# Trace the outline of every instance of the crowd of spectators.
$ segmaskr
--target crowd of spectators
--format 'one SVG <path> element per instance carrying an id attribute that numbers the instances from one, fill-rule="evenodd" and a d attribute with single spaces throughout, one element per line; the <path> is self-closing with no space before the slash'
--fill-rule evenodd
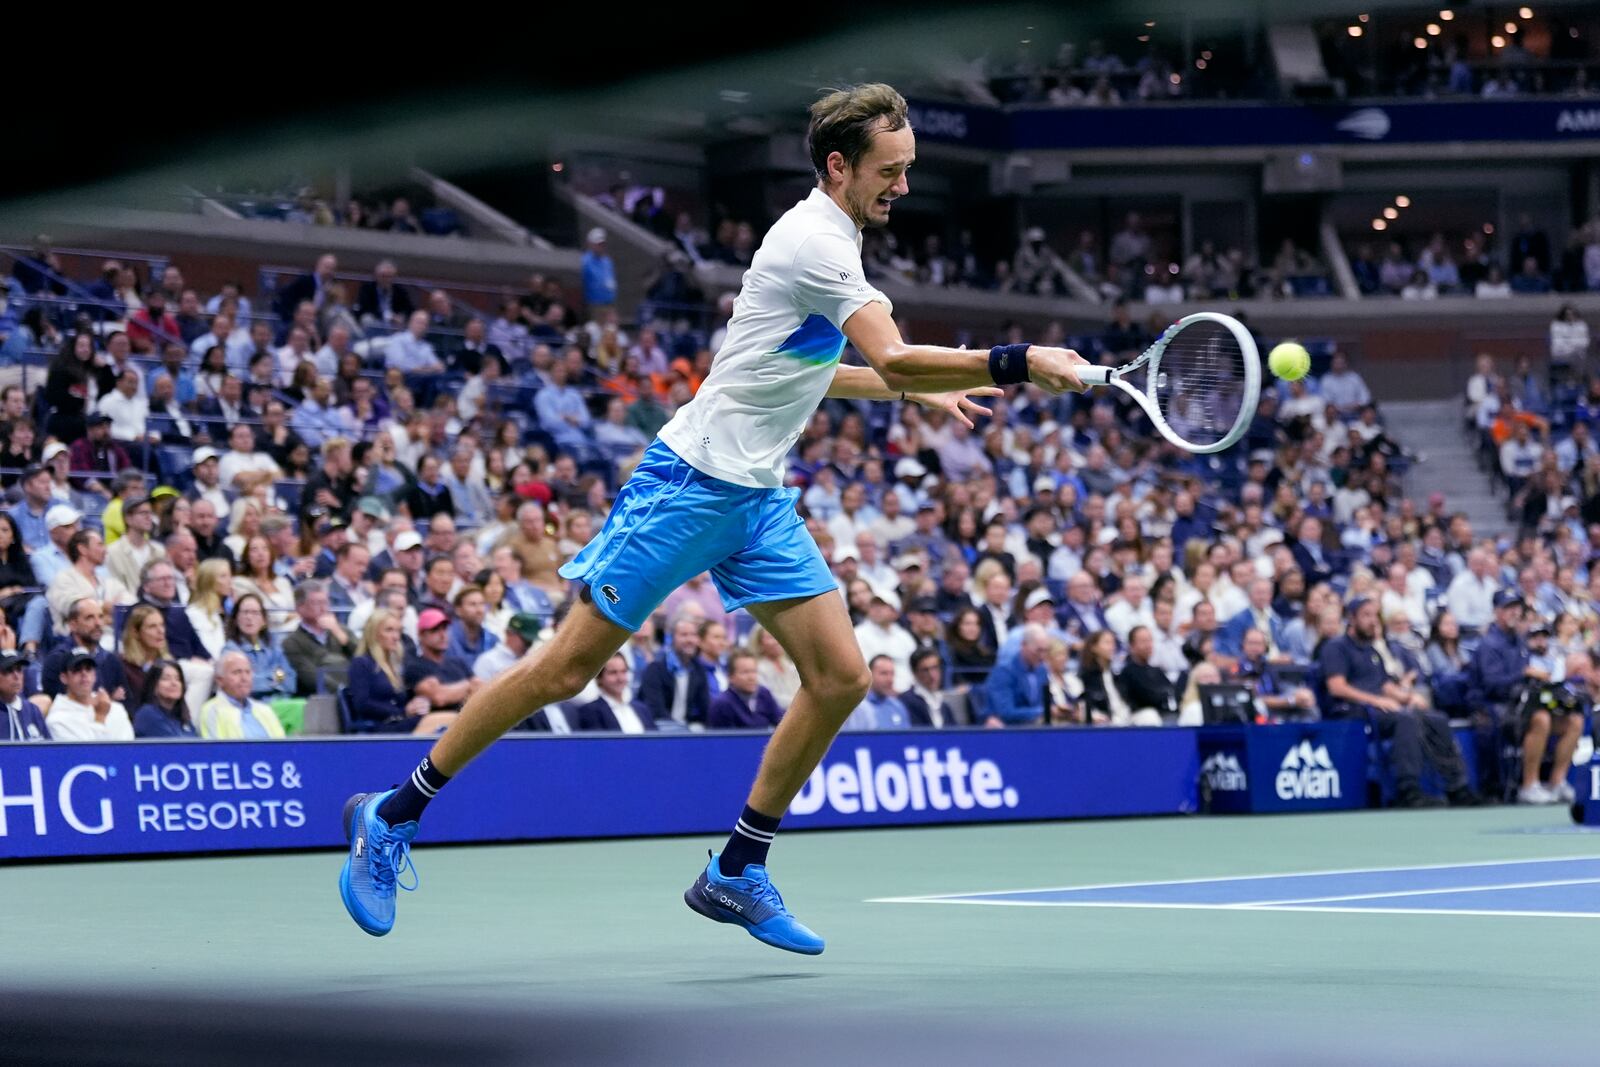
<path id="1" fill-rule="evenodd" d="M 1264 94 L 1267 89 L 1259 71 L 1232 58 L 1243 42 L 1234 40 L 1225 45 L 1199 42 L 1190 56 L 1181 55 L 1180 41 L 1159 37 L 1154 21 L 1130 25 L 1124 35 L 1091 38 L 1086 45 L 1071 40 L 1059 42 L 1053 53 L 1031 38 L 1022 41 L 1014 56 L 999 58 L 984 55 L 962 63 L 946 64 L 935 80 L 941 90 L 955 92 L 974 104 L 1070 107 L 1110 107 L 1187 99 Z"/>
<path id="2" fill-rule="evenodd" d="M 1549 237 L 1525 211 L 1518 217 L 1517 228 L 1503 254 L 1492 247 L 1490 236 L 1480 230 L 1455 239 L 1436 232 L 1423 243 L 1390 238 L 1383 246 L 1364 239 L 1356 243 L 1349 261 L 1362 294 L 1394 296 L 1409 300 L 1424 300 L 1456 294 L 1488 299 L 1555 292 L 1584 292 L 1600 290 L 1600 218 L 1573 229 L 1563 247 L 1553 250 Z"/>
<path id="3" fill-rule="evenodd" d="M 573 592 L 556 572 L 599 528 L 614 491 L 669 414 L 699 387 L 717 337 L 676 336 L 660 321 L 625 328 L 615 304 L 595 303 L 573 324 L 546 287 L 440 334 L 397 279 L 374 278 L 365 350 L 307 332 L 337 291 L 329 256 L 256 305 L 289 310 L 236 333 L 237 296 L 224 295 L 187 349 L 157 289 L 118 320 L 67 322 L 42 386 L 0 392 L 0 432 L 13 504 L 0 519 L 0 650 L 26 679 L 10 702 L 9 735 L 96 736 L 278 737 L 299 729 L 305 698 L 338 693 L 347 730 L 435 732 L 485 681 L 558 628 Z M 1512 646 L 1509 589 L 1533 612 L 1561 603 L 1594 624 L 1600 579 L 1580 580 L 1598 526 L 1553 520 L 1511 546 L 1479 541 L 1437 493 L 1424 505 L 1401 494 L 1397 472 L 1408 460 L 1388 434 L 1362 378 L 1338 352 L 1322 377 L 1269 388 L 1240 447 L 1217 460 L 1168 447 L 1120 393 L 1051 397 L 1028 385 L 1010 391 L 976 430 L 916 405 L 826 401 L 794 447 L 789 472 L 810 531 L 833 568 L 874 681 L 846 728 L 1197 723 L 1205 684 L 1246 686 L 1261 717 L 1364 717 L 1390 740 L 1401 802 L 1426 804 L 1419 779 L 1429 764 L 1464 803 L 1459 754 L 1440 730 L 1446 713 L 1479 713 L 1482 745 L 1495 746 L 1522 690 L 1480 661 Z M 743 613 L 727 614 L 708 575 L 680 587 L 578 701 L 539 710 L 523 726 L 540 731 L 771 728 L 793 697 L 799 678 L 781 648 Z M 1093 347 L 1117 363 L 1150 340 L 1121 304 Z M 1587 684 L 1578 647 L 1551 684 Z M 1560 776 L 1523 792 L 1528 801 L 1554 798 Z M 1600 481 L 1600 453 L 1575 463 Z M 1478 760 L 1492 789 L 1496 760 Z"/>
<path id="4" fill-rule="evenodd" d="M 1438 98 L 1497 98 L 1532 94 L 1592 97 L 1596 92 L 1587 28 L 1578 20 L 1539 13 L 1534 21 L 1517 22 L 1518 32 L 1492 32 L 1472 35 L 1455 31 L 1450 23 L 1404 16 L 1377 16 L 1362 26 L 1359 37 L 1349 33 L 1350 18 L 1329 22 L 1321 27 L 1322 55 L 1328 74 L 1342 82 L 1346 96 L 1420 96 Z M 1544 28 L 1544 34 L 1527 32 Z"/>
<path id="5" fill-rule="evenodd" d="M 435 236 L 468 235 L 468 229 L 456 211 L 432 203 L 426 192 L 411 189 L 397 196 L 356 195 L 340 203 L 322 195 L 312 186 L 285 193 L 217 193 L 212 197 L 246 217 L 269 219 L 306 225 Z"/>

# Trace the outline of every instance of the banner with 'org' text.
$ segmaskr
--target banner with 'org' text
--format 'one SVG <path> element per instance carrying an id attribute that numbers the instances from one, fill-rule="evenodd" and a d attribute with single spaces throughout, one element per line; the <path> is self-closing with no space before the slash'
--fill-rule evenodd
<path id="1" fill-rule="evenodd" d="M 53 857 L 328 847 L 344 843 L 340 808 L 351 793 L 389 788 L 407 775 L 430 746 L 410 739 L 309 739 L 272 742 L 155 742 L 0 745 L 0 861 Z M 946 823 L 1178 813 L 1195 810 L 1199 750 L 1192 730 L 1039 730 L 931 731 L 842 735 L 793 803 L 785 827 L 806 828 Z M 650 737 L 511 737 L 490 748 L 430 807 L 421 842 L 540 840 L 724 832 L 740 811 L 767 737 L 757 733 Z"/>

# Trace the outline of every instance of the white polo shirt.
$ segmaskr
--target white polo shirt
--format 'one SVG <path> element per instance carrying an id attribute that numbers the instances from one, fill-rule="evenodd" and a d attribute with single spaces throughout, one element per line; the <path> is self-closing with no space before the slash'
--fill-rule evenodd
<path id="1" fill-rule="evenodd" d="M 661 432 L 660 438 L 694 468 L 719 479 L 752 488 L 778 488 L 784 484 L 785 458 L 829 388 L 846 341 L 840 328 L 863 305 L 876 300 L 892 311 L 892 301 L 865 281 L 860 253 L 861 235 L 851 218 L 820 189 L 815 189 L 769 230 L 743 279 L 726 338 L 695 398 L 681 408 Z"/>

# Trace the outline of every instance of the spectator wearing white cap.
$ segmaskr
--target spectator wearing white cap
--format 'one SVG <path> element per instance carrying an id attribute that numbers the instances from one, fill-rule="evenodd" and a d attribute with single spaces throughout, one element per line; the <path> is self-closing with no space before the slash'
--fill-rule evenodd
<path id="1" fill-rule="evenodd" d="M 589 314 L 593 318 L 600 310 L 616 305 L 618 292 L 615 265 L 607 250 L 607 233 L 603 227 L 594 227 L 587 233 L 586 250 L 582 258 L 582 279 L 585 303 Z"/>
<path id="2" fill-rule="evenodd" d="M 916 650 L 916 640 L 898 622 L 902 606 L 898 595 L 891 587 L 874 588 L 867 618 L 854 629 L 864 657 L 869 663 L 877 656 L 887 656 L 894 664 L 894 690 L 898 692 L 910 688 L 913 680 L 910 665 L 911 656 Z"/>
<path id="3" fill-rule="evenodd" d="M 191 500 L 209 500 L 215 515 L 228 514 L 231 504 L 220 482 L 220 454 L 214 447 L 202 446 L 194 450 L 191 459 L 191 468 L 194 478 L 194 485 L 190 495 Z"/>
<path id="4" fill-rule="evenodd" d="M 66 444 L 54 440 L 45 446 L 42 453 L 41 463 L 51 474 L 50 493 L 52 500 L 63 504 L 72 505 L 76 504 L 79 495 L 70 482 L 70 450 Z"/>
<path id="5" fill-rule="evenodd" d="M 36 578 L 41 585 L 48 586 L 52 578 L 71 564 L 66 552 L 67 543 L 78 530 L 83 513 L 67 504 L 55 504 L 46 511 L 45 521 L 48 532 L 48 542 L 43 546 L 34 549 L 30 558 Z"/>
<path id="6" fill-rule="evenodd" d="M 1057 604 L 1053 595 L 1047 587 L 1040 586 L 1029 593 L 1024 602 L 1022 616 L 1022 624 L 1011 628 L 996 655 L 996 664 L 1013 661 L 1019 656 L 1026 630 L 1037 626 L 1047 640 L 1060 640 L 1070 645 L 1072 641 L 1067 632 L 1059 627 L 1056 617 Z"/>

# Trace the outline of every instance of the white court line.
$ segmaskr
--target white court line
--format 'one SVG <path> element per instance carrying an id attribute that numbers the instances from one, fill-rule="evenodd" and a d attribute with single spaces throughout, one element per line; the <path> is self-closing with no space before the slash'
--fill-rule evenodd
<path id="1" fill-rule="evenodd" d="M 950 897 L 978 897 L 1033 893 L 1042 893 L 1219 883 L 1341 875 L 1509 866 L 1528 864 L 1578 862 L 1600 860 L 1600 855 L 1530 858 L 1401 866 L 1331 869 L 1213 877 L 1204 877 L 1151 881 L 1141 881 L 1001 890 L 989 890 L 875 898 L 869 898 L 866 903 L 898 903 L 943 902 Z M 952 903 L 986 903 L 962 900 Z"/>
<path id="2" fill-rule="evenodd" d="M 1522 917 L 1600 919 L 1600 912 L 1575 912 L 1532 910 L 1513 911 L 1488 909 L 1369 907 L 1348 907 L 1308 904 L 1272 906 L 1252 903 L 1165 903 L 1098 901 L 1065 901 L 1055 902 L 992 900 L 907 898 L 903 900 L 885 898 L 868 903 L 896 903 L 962 905 L 997 907 L 1157 910 L 1187 910 L 1271 913 L 1282 912 L 1427 916 L 1487 916 L 1511 918 Z M 1508 887 L 1496 886 L 1487 888 L 1499 889 Z"/>
<path id="3" fill-rule="evenodd" d="M 1296 905 L 1375 899 L 1383 899 L 1479 892 L 1489 892 L 1578 885 L 1600 884 L 1600 878 L 1584 878 L 1477 886 L 1436 888 L 1343 895 L 1272 901 L 1249 902 L 1251 907 L 1269 908 Z"/>

